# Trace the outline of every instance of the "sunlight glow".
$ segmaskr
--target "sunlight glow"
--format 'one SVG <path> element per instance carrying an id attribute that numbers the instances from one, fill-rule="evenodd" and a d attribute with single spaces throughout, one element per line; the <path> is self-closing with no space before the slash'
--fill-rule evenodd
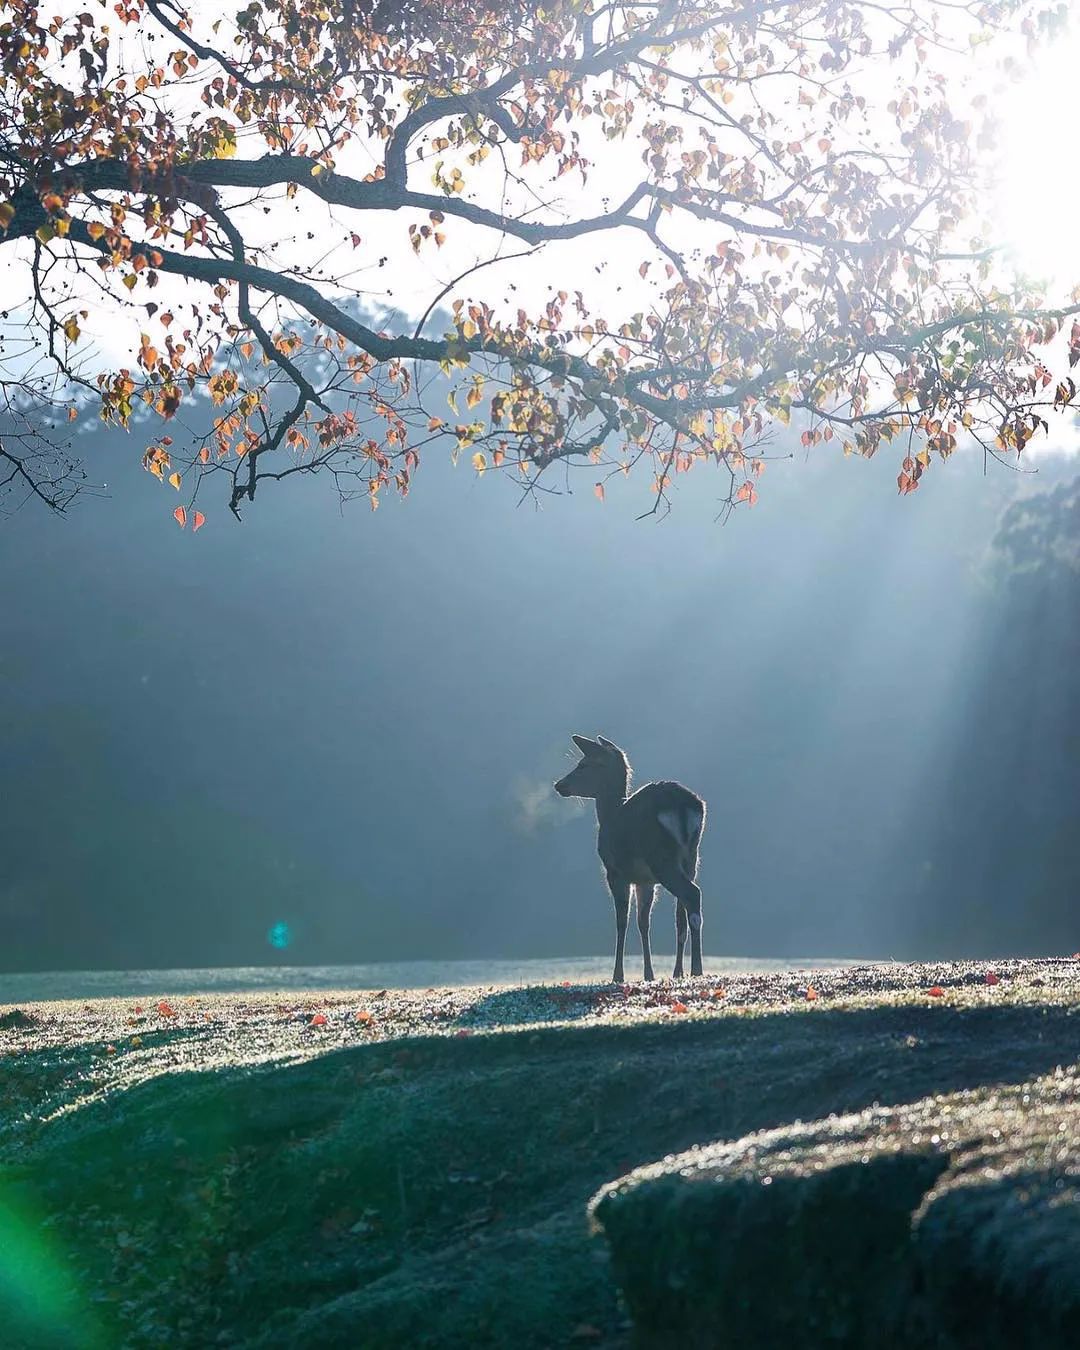
<path id="1" fill-rule="evenodd" d="M 1080 249 L 1076 246 L 1080 224 L 1080 189 L 1068 157 L 1069 134 L 1076 97 L 1076 74 L 1080 59 L 1080 22 L 1073 21 L 1072 27 L 1053 43 L 1034 48 L 1017 57 L 1024 73 L 1021 79 L 998 87 L 998 113 L 1001 129 L 995 213 L 995 235 L 1008 243 L 1011 260 L 1028 274 L 1050 285 L 1051 293 L 1065 291 L 1080 283 Z"/>

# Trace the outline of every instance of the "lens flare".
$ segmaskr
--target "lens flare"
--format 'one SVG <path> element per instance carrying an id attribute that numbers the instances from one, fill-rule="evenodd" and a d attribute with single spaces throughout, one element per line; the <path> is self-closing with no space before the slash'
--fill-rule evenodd
<path id="1" fill-rule="evenodd" d="M 267 939 L 270 945 L 276 949 L 282 950 L 288 947 L 292 940 L 292 932 L 288 924 L 283 921 L 278 921 L 268 930 Z"/>

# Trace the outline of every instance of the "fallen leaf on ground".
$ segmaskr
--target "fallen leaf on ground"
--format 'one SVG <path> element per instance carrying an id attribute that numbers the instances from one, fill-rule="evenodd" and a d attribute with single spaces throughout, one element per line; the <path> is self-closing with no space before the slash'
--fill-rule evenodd
<path id="1" fill-rule="evenodd" d="M 159 1015 L 166 1017 L 176 1017 L 176 1013 L 167 1000 L 163 1000 L 158 1003 L 157 1008 Z"/>
<path id="2" fill-rule="evenodd" d="M 929 997 L 942 997 L 944 994 L 944 989 L 939 985 L 935 985 L 928 990 Z"/>
<path id="3" fill-rule="evenodd" d="M 997 985 L 1000 981 L 998 975 L 993 971 L 987 971 L 985 975 L 985 983 L 988 985 Z"/>

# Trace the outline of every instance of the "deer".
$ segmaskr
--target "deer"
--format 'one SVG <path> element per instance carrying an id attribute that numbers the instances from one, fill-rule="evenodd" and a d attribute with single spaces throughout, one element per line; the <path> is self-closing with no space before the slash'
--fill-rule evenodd
<path id="1" fill-rule="evenodd" d="M 676 953 L 673 978 L 683 978 L 683 955 L 688 928 L 691 946 L 691 976 L 702 976 L 702 927 L 701 892 L 696 882 L 699 860 L 699 847 L 706 816 L 706 801 L 676 781 L 650 782 L 628 796 L 631 772 L 628 756 L 609 739 L 572 735 L 572 741 L 583 756 L 573 769 L 552 786 L 560 796 L 595 800 L 598 828 L 597 848 L 615 908 L 616 940 L 613 983 L 624 983 L 624 949 L 631 889 L 635 889 L 638 927 L 641 939 L 645 982 L 654 980 L 650 946 L 650 917 L 658 883 L 672 894 L 676 903 Z"/>

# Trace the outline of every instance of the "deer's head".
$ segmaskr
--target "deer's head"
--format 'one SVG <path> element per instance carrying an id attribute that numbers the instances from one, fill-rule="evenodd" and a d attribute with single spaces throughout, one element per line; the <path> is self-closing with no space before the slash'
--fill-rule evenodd
<path id="1" fill-rule="evenodd" d="M 556 792 L 563 797 L 600 798 L 616 793 L 621 797 L 625 795 L 629 777 L 629 763 L 623 751 L 612 742 L 601 736 L 595 740 L 574 734 L 572 740 L 583 756 L 582 760 L 567 774 L 553 785 Z"/>

